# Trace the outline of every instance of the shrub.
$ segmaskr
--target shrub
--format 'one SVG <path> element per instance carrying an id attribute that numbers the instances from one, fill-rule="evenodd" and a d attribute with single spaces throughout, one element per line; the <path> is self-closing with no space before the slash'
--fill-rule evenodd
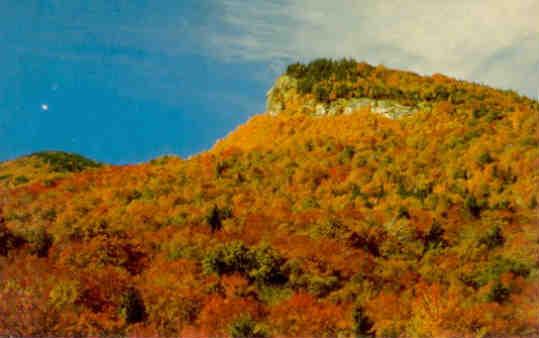
<path id="1" fill-rule="evenodd" d="M 529 276 L 531 270 L 530 267 L 523 263 L 514 260 L 501 257 L 494 257 L 494 262 L 490 263 L 487 267 L 480 269 L 470 276 L 466 277 L 467 280 L 476 287 L 481 287 L 487 284 L 492 281 L 499 280 L 501 275 L 510 272 L 517 276 L 520 276 L 525 278 Z"/>
<path id="2" fill-rule="evenodd" d="M 341 153 L 339 157 L 340 162 L 343 163 L 347 163 L 351 160 L 352 160 L 355 154 L 355 150 L 354 147 L 350 146 L 346 146 Z"/>
<path id="3" fill-rule="evenodd" d="M 127 324 L 131 324 L 144 321 L 146 317 L 146 309 L 142 299 L 140 295 L 137 290 L 133 288 L 130 288 L 123 294 L 120 307 L 120 312 Z"/>
<path id="4" fill-rule="evenodd" d="M 333 276 L 326 277 L 322 276 L 312 275 L 307 278 L 307 288 L 309 292 L 319 298 L 323 297 L 327 295 L 338 287 L 339 282 L 337 277 Z"/>
<path id="5" fill-rule="evenodd" d="M 337 98 L 344 98 L 348 97 L 351 92 L 352 92 L 352 88 L 345 84 L 339 84 L 341 85 L 337 86 L 335 93 Z"/>
<path id="6" fill-rule="evenodd" d="M 57 213 L 55 209 L 54 208 L 50 208 L 50 209 L 45 210 L 41 215 L 42 218 L 47 221 L 51 221 L 51 222 L 55 220 L 57 216 Z"/>
<path id="7" fill-rule="evenodd" d="M 486 237 L 481 238 L 479 242 L 480 244 L 484 244 L 485 245 L 490 249 L 494 248 L 495 247 L 503 245 L 505 242 L 505 238 L 504 238 L 500 227 L 499 226 L 495 226 L 490 230 L 489 230 L 485 236 Z"/>
<path id="8" fill-rule="evenodd" d="M 221 178 L 224 172 L 228 167 L 228 165 L 226 162 L 222 161 L 220 162 L 218 162 L 215 167 L 215 177 L 217 178 Z"/>
<path id="9" fill-rule="evenodd" d="M 306 72 L 306 66 L 300 63 L 295 63 L 288 65 L 288 66 L 286 70 L 286 75 L 296 78 L 299 78 L 304 76 Z"/>
<path id="10" fill-rule="evenodd" d="M 180 244 L 172 243 L 168 250 L 168 256 L 167 256 L 169 260 L 176 260 L 180 258 L 191 259 L 198 260 L 201 256 L 201 249 L 194 245 L 185 244 Z"/>
<path id="11" fill-rule="evenodd" d="M 366 316 L 363 308 L 357 305 L 353 310 L 352 314 L 353 322 L 353 327 L 354 333 L 356 338 L 366 338 L 375 336 L 371 332 L 374 323 Z"/>
<path id="12" fill-rule="evenodd" d="M 404 199 L 410 195 L 410 193 L 407 189 L 404 183 L 400 181 L 397 184 L 397 193 L 400 197 Z"/>
<path id="13" fill-rule="evenodd" d="M 481 206 L 473 195 L 468 195 L 464 201 L 464 205 L 466 209 L 471 215 L 478 218 L 481 212 Z"/>
<path id="14" fill-rule="evenodd" d="M 203 266 L 206 273 L 216 273 L 219 275 L 236 272 L 245 273 L 250 270 L 252 262 L 251 254 L 248 247 L 244 245 L 242 241 L 235 241 L 230 243 L 224 244 L 211 251 L 203 260 Z"/>
<path id="15" fill-rule="evenodd" d="M 482 107 L 477 108 L 472 111 L 472 114 L 474 118 L 480 118 L 487 114 L 487 111 L 485 107 L 481 106 Z"/>
<path id="16" fill-rule="evenodd" d="M 314 230 L 315 236 L 321 236 L 330 238 L 334 238 L 338 237 L 344 233 L 345 227 L 339 220 L 335 219 L 328 219 L 317 226 Z"/>
<path id="17" fill-rule="evenodd" d="M 496 120 L 499 120 L 503 118 L 503 114 L 501 112 L 497 111 L 490 111 L 487 115 L 486 119 L 488 122 L 492 122 Z"/>
<path id="18" fill-rule="evenodd" d="M 486 298 L 487 301 L 492 302 L 502 303 L 506 301 L 509 297 L 510 296 L 510 292 L 509 288 L 505 287 L 500 281 L 496 281 L 492 286 Z"/>
<path id="19" fill-rule="evenodd" d="M 242 316 L 233 322 L 230 326 L 229 330 L 231 338 L 264 338 L 270 336 L 267 332 L 259 326 L 257 324 L 251 317 L 247 315 L 248 316 Z"/>
<path id="20" fill-rule="evenodd" d="M 320 206 L 316 198 L 311 196 L 307 198 L 302 201 L 302 209 L 307 210 L 305 209 L 319 208 Z"/>
<path id="21" fill-rule="evenodd" d="M 398 212 L 397 214 L 397 218 L 399 219 L 401 218 L 410 219 L 410 214 L 408 210 L 405 206 L 399 206 Z"/>
<path id="22" fill-rule="evenodd" d="M 327 88 L 323 85 L 317 85 L 314 87 L 314 91 L 315 97 L 317 101 L 327 103 L 329 100 L 329 92 Z"/>
<path id="23" fill-rule="evenodd" d="M 14 182 L 15 186 L 16 185 L 27 183 L 29 182 L 29 179 L 25 176 L 22 175 L 20 176 L 15 177 Z"/>
<path id="24" fill-rule="evenodd" d="M 467 169 L 459 168 L 458 169 L 457 168 L 453 174 L 453 179 L 466 179 L 468 175 L 468 174 L 466 170 Z"/>
<path id="25" fill-rule="evenodd" d="M 126 200 L 128 204 L 133 201 L 142 198 L 143 194 L 143 193 L 136 189 L 134 189 L 126 196 Z"/>
<path id="26" fill-rule="evenodd" d="M 480 154 L 480 155 L 477 159 L 477 163 L 482 166 L 493 162 L 494 160 L 490 154 L 489 152 L 484 152 Z"/>
<path id="27" fill-rule="evenodd" d="M 376 257 L 380 256 L 380 249 L 377 242 L 375 238 L 370 238 L 365 235 L 361 235 L 356 232 L 352 232 L 347 239 L 347 244 L 355 248 L 360 248 L 368 252 Z"/>
<path id="28" fill-rule="evenodd" d="M 353 183 L 352 182 L 351 189 L 351 200 L 353 200 L 357 198 L 358 197 L 362 197 L 363 195 L 363 194 L 360 187 L 357 184 Z"/>
<path id="29" fill-rule="evenodd" d="M 445 246 L 446 244 L 445 240 L 443 238 L 444 230 L 441 225 L 437 222 L 434 222 L 431 227 L 427 235 L 426 235 L 424 240 L 425 250 L 434 249 L 441 246 Z"/>
<path id="30" fill-rule="evenodd" d="M 222 225 L 221 219 L 219 214 L 219 210 L 217 206 L 215 204 L 206 217 L 206 221 L 210 227 L 212 231 L 216 231 L 221 229 Z"/>
<path id="31" fill-rule="evenodd" d="M 269 246 L 264 245 L 254 248 L 250 248 L 240 241 L 234 241 L 220 246 L 210 252 L 203 260 L 203 266 L 206 273 L 216 273 L 219 275 L 235 273 L 235 272 L 243 274 L 251 280 L 263 284 L 277 284 L 286 282 L 286 276 L 281 272 L 281 266 L 286 262 L 279 254 L 279 253 Z"/>
<path id="32" fill-rule="evenodd" d="M 537 197 L 536 195 L 533 195 L 530 200 L 529 204 L 529 208 L 532 209 L 533 209 L 537 208 L 538 204 Z"/>
<path id="33" fill-rule="evenodd" d="M 57 283 L 51 290 L 49 294 L 49 300 L 52 305 L 58 308 L 65 308 L 65 307 L 75 303 L 79 297 L 79 286 L 78 282 L 74 281 L 62 281 Z"/>
<path id="34" fill-rule="evenodd" d="M 212 231 L 212 232 L 220 230 L 222 227 L 222 220 L 228 219 L 228 218 L 232 217 L 232 213 L 231 209 L 227 208 L 220 209 L 217 205 L 214 205 L 206 217 L 206 221 L 210 227 Z"/>
<path id="35" fill-rule="evenodd" d="M 18 247 L 24 243 L 23 239 L 13 234 L 4 224 L 3 218 L 0 215 L 0 256 L 7 256 L 8 252 L 12 249 L 14 249 Z"/>
<path id="36" fill-rule="evenodd" d="M 255 281 L 264 284 L 280 284 L 286 282 L 286 277 L 281 270 L 281 266 L 285 263 L 285 259 L 274 249 L 267 245 L 263 245 L 251 250 L 252 268 L 249 272 L 249 277 Z"/>
<path id="37" fill-rule="evenodd" d="M 38 256 L 39 257 L 47 257 L 49 248 L 52 246 L 53 242 L 52 236 L 48 233 L 44 227 L 40 227 L 30 233 L 28 240 L 30 244 L 30 253 Z"/>
<path id="38" fill-rule="evenodd" d="M 315 83 L 314 79 L 310 78 L 302 78 L 302 79 L 298 81 L 298 91 L 303 94 L 311 93 L 314 85 Z"/>

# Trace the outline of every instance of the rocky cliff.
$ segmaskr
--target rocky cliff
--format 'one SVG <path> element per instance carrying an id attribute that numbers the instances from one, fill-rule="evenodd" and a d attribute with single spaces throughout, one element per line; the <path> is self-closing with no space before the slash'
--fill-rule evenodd
<path id="1" fill-rule="evenodd" d="M 421 108 L 430 108 L 430 105 L 424 103 L 418 106 L 407 106 L 399 103 L 393 100 L 385 99 L 374 99 L 367 97 L 340 98 L 327 102 L 320 102 L 312 95 L 298 93 L 298 80 L 287 75 L 282 75 L 277 79 L 275 83 L 266 94 L 266 111 L 271 115 L 275 115 L 285 113 L 295 113 L 299 112 L 311 115 L 318 116 L 350 114 L 360 110 L 367 110 L 384 115 L 389 118 L 396 118 L 416 112 Z"/>
<path id="2" fill-rule="evenodd" d="M 318 59 L 306 64 L 297 63 L 289 66 L 284 74 L 279 77 L 267 94 L 267 111 L 270 115 L 285 114 L 303 114 L 318 116 L 349 114 L 361 110 L 371 111 L 393 119 L 420 111 L 430 111 L 438 108 L 452 111 L 458 114 L 473 114 L 476 118 L 488 113 L 494 120 L 505 111 L 519 109 L 523 106 L 538 108 L 537 101 L 531 100 L 512 91 L 503 91 L 477 84 L 458 80 L 439 74 L 428 76 L 421 76 L 415 73 L 387 68 L 383 65 L 373 66 L 366 63 L 343 59 L 341 60 Z"/>

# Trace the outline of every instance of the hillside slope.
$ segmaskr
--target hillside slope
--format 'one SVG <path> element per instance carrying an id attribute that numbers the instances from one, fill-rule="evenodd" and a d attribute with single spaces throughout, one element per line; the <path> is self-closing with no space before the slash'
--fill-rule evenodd
<path id="1" fill-rule="evenodd" d="M 12 188 L 23 185 L 38 182 L 38 181 L 51 183 L 56 179 L 61 178 L 72 173 L 77 173 L 87 169 L 96 168 L 101 166 L 101 164 L 77 154 L 58 151 L 44 151 L 35 153 L 12 160 L 0 163 L 0 188 Z"/>
<path id="2" fill-rule="evenodd" d="M 539 144 L 537 102 L 517 95 L 440 76 L 427 77 L 350 62 L 316 61 L 309 65 L 292 65 L 286 75 L 297 83 L 270 91 L 268 113 L 256 116 L 207 151 L 188 160 L 166 156 L 144 164 L 127 166 L 105 166 L 70 174 L 50 185 L 42 174 L 22 185 L 7 185 L 0 202 L 0 335 L 91 335 L 281 337 L 286 336 L 341 337 L 470 337 L 539 335 L 539 271 L 538 182 Z M 379 103 L 357 106 L 354 99 L 390 100 L 389 107 L 411 106 L 409 113 L 395 115 L 375 110 Z M 443 80 L 434 91 L 442 94 L 426 94 L 437 79 Z M 346 98 L 333 90 L 347 84 Z M 26 166 L 9 165 L 14 176 Z M 339 99 L 341 109 L 332 110 Z"/>

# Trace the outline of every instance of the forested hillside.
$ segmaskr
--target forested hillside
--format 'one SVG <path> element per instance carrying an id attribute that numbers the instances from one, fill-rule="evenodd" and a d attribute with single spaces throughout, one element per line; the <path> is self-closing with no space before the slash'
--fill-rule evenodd
<path id="1" fill-rule="evenodd" d="M 77 173 L 87 169 L 96 168 L 102 165 L 99 163 L 76 154 L 58 151 L 45 151 L 35 153 L 10 161 L 0 162 L 0 191 L 4 188 L 12 188 L 41 181 L 45 184 L 51 184 L 56 179 L 63 177 L 72 173 Z"/>
<path id="2" fill-rule="evenodd" d="M 0 199 L 0 335 L 41 336 L 66 335 L 224 337 L 472 337 L 539 336 L 539 248 L 538 203 L 539 165 L 538 102 L 510 92 L 459 81 L 440 75 L 429 77 L 350 61 L 317 60 L 307 65 L 290 65 L 285 75 L 294 82 L 289 94 L 280 87 L 281 113 L 257 115 L 208 150 L 187 160 L 166 155 L 144 164 L 123 166 L 101 165 L 86 159 L 49 153 L 0 164 Z M 343 114 L 314 116 L 310 106 L 355 98 L 394 101 L 415 111 L 392 119 L 363 106 Z"/>

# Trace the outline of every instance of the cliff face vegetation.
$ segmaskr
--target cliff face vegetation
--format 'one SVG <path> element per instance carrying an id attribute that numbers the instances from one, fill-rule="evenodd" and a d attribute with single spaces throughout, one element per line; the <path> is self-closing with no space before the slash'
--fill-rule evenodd
<path id="1" fill-rule="evenodd" d="M 38 156 L 1 164 L 0 171 L 10 176 L 0 190 L 0 335 L 42 336 L 75 335 L 279 337 L 486 337 L 520 335 L 539 336 L 539 270 L 538 183 L 539 147 L 538 102 L 514 94 L 437 75 L 428 77 L 350 61 L 318 60 L 308 65 L 292 64 L 268 94 L 268 114 L 256 116 L 209 150 L 187 160 L 168 156 L 138 165 L 102 166 L 70 157 L 44 161 Z M 406 111 L 398 115 L 375 109 L 381 106 Z M 26 176 L 25 182 L 13 183 L 20 176 Z"/>
<path id="2" fill-rule="evenodd" d="M 324 59 L 318 59 L 306 65 L 298 63 L 287 66 L 285 74 L 278 78 L 275 84 L 267 93 L 267 107 L 271 114 L 284 113 L 305 113 L 313 115 L 328 115 L 347 114 L 364 107 L 392 118 L 420 111 L 431 111 L 438 102 L 446 102 L 461 110 L 472 110 L 474 114 L 479 115 L 487 113 L 496 114 L 506 110 L 514 110 L 521 104 L 538 108 L 537 103 L 510 91 L 503 91 L 463 81 L 458 81 L 439 74 L 424 78 L 414 73 L 389 69 L 381 65 L 374 67 L 368 64 L 345 59 L 336 61 Z"/>

